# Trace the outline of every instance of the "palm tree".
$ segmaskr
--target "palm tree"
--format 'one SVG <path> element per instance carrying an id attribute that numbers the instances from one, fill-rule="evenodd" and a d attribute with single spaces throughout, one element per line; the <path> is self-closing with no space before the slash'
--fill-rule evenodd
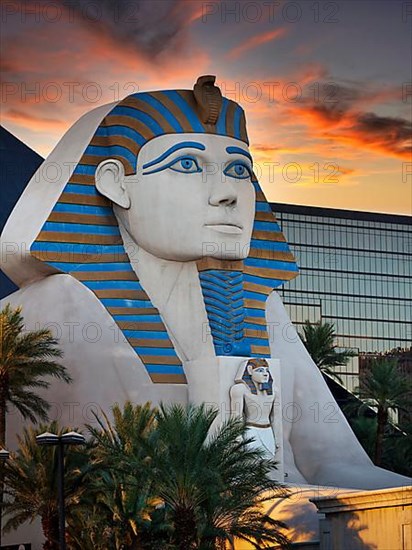
<path id="1" fill-rule="evenodd" d="M 307 319 L 303 326 L 303 332 L 299 335 L 309 354 L 317 366 L 323 373 L 335 378 L 338 382 L 342 384 L 342 380 L 333 368 L 337 366 L 343 366 L 347 364 L 350 358 L 358 354 L 351 349 L 343 349 L 338 352 L 335 342 L 336 337 L 333 323 L 324 322 L 310 323 Z"/>
<path id="2" fill-rule="evenodd" d="M 32 389 L 42 388 L 47 389 L 50 383 L 43 378 L 50 376 L 68 383 L 71 379 L 64 366 L 56 362 L 54 358 L 60 358 L 63 354 L 57 347 L 58 342 L 47 328 L 33 331 L 25 331 L 21 308 L 14 309 L 8 303 L 0 313 L 0 446 L 5 446 L 6 428 L 6 417 L 9 404 L 14 405 L 24 418 L 36 423 L 38 419 L 46 420 L 49 406 L 46 400 L 36 394 Z"/>
<path id="3" fill-rule="evenodd" d="M 155 425 L 155 412 L 148 403 L 142 406 L 126 402 L 122 410 L 117 404 L 112 408 L 113 422 L 102 412 L 102 418 L 96 417 L 98 426 L 88 426 L 94 442 L 92 453 L 92 467 L 86 479 L 89 483 L 86 497 L 79 503 L 87 509 L 91 509 L 91 505 L 97 506 L 96 513 L 106 519 L 106 525 L 110 531 L 113 548 L 167 548 L 162 532 L 163 525 L 159 518 L 158 506 L 160 502 L 155 493 L 150 441 L 153 436 Z M 85 541 L 79 541 L 79 549 L 85 547 Z M 148 545 L 151 539 L 152 545 Z"/>
<path id="4" fill-rule="evenodd" d="M 108 511 L 103 510 L 101 506 L 88 497 L 86 490 L 76 507 L 74 507 L 67 519 L 66 539 L 67 545 L 70 550 L 106 550 L 109 548 L 117 548 L 111 523 L 112 519 Z"/>
<path id="5" fill-rule="evenodd" d="M 49 425 L 42 425 L 37 428 L 24 428 L 22 437 L 18 436 L 18 449 L 4 465 L 5 491 L 6 501 L 3 505 L 6 516 L 4 532 L 14 530 L 27 521 L 32 522 L 40 516 L 43 532 L 46 540 L 43 546 L 44 550 L 58 550 L 59 546 L 58 504 L 57 489 L 57 470 L 58 466 L 57 447 L 51 446 L 38 446 L 35 436 L 45 431 L 60 434 L 71 430 L 59 428 L 56 421 Z M 87 463 L 87 451 L 78 447 L 69 446 L 65 453 L 65 501 L 68 518 L 73 509 L 77 506 L 81 493 L 85 490 L 81 483 L 82 479 L 80 473 Z"/>
<path id="6" fill-rule="evenodd" d="M 385 441 L 385 446 L 382 460 L 384 467 L 392 470 L 408 477 L 412 477 L 412 423 L 406 424 L 406 422 L 398 432 L 394 432 L 387 437 Z"/>
<path id="7" fill-rule="evenodd" d="M 235 537 L 252 544 L 256 549 L 265 548 L 267 543 L 276 543 L 288 548 L 288 539 L 279 531 L 284 525 L 263 513 L 262 506 L 265 501 L 276 496 L 286 496 L 286 490 L 270 479 L 269 473 L 276 463 L 263 457 L 264 451 L 250 447 L 251 439 L 245 439 L 246 427 L 240 419 L 230 419 L 217 429 L 210 431 L 218 413 L 216 409 L 201 407 L 174 405 L 169 407 L 162 406 L 158 412 L 153 465 L 158 493 L 164 502 L 173 529 L 172 540 L 173 547 L 180 550 L 200 549 L 209 550 L 225 547 L 226 542 L 231 543 Z"/>
<path id="8" fill-rule="evenodd" d="M 370 370 L 360 386 L 355 389 L 354 393 L 369 406 L 377 409 L 377 421 L 374 458 L 375 465 L 381 465 L 385 430 L 388 424 L 390 410 L 394 411 L 405 408 L 408 403 L 407 395 L 411 390 L 411 384 L 406 378 L 399 373 L 396 359 L 390 359 L 383 357 L 373 359 L 370 364 Z"/>
<path id="9" fill-rule="evenodd" d="M 72 525 L 77 537 L 73 549 L 99 548 L 134 549 L 215 550 L 236 537 L 249 542 L 256 548 L 265 548 L 268 543 L 282 544 L 286 549 L 288 542 L 280 530 L 284 525 L 264 514 L 262 508 L 265 501 L 276 496 L 286 496 L 286 491 L 268 477 L 275 462 L 263 458 L 263 451 L 251 449 L 244 437 L 246 428 L 241 420 L 230 420 L 212 433 L 211 428 L 218 411 L 197 407 L 170 406 L 154 411 L 149 404 L 137 407 L 127 402 L 122 410 L 117 405 L 113 409 L 113 423 L 104 414 L 98 419 L 98 426 L 88 426 L 93 438 L 92 467 L 86 479 L 87 488 L 79 504 L 78 511 L 83 517 L 81 525 L 93 524 L 97 515 L 97 525 L 105 525 L 110 544 L 106 543 L 96 534 L 93 541 L 89 540 L 89 532 L 79 536 L 79 523 Z M 90 511 L 84 517 L 82 509 Z"/>

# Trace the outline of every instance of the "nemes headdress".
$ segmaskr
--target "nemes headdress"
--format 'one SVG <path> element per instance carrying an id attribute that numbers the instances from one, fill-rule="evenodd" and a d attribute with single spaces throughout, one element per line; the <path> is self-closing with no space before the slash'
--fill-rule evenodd
<path id="1" fill-rule="evenodd" d="M 59 198 L 30 249 L 31 255 L 53 267 L 58 272 L 68 273 L 80 281 L 93 292 L 112 317 L 143 362 L 154 383 L 186 383 L 184 370 L 158 311 L 153 305 L 132 268 L 124 246 L 110 200 L 99 193 L 95 186 L 95 171 L 100 162 L 112 157 L 122 162 L 126 175 L 135 175 L 140 148 L 153 138 L 166 134 L 201 133 L 228 136 L 248 144 L 244 111 L 237 103 L 222 96 L 213 76 L 200 76 L 192 90 L 172 90 L 136 93 L 119 102 L 102 120 Z M 256 178 L 253 182 L 256 192 L 256 210 L 249 256 L 243 261 L 218 260 L 206 257 L 197 262 L 202 290 L 212 335 L 217 355 L 270 356 L 265 317 L 265 303 L 268 295 L 274 288 L 295 277 L 298 270 L 293 256 Z"/>
<path id="2" fill-rule="evenodd" d="M 256 395 L 257 391 L 256 387 L 248 370 L 249 366 L 255 369 L 260 367 L 264 367 L 269 368 L 269 365 L 266 359 L 258 358 L 253 358 L 242 363 L 239 368 L 235 380 L 236 384 L 242 383 L 246 385 L 253 394 Z M 271 373 L 269 369 L 269 380 L 268 380 L 267 384 L 262 384 L 262 389 L 267 391 L 267 395 L 273 395 L 273 378 Z"/>

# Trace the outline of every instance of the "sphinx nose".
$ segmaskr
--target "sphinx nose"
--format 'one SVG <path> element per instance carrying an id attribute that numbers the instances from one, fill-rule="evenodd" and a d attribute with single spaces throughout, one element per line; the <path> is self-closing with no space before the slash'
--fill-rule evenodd
<path id="1" fill-rule="evenodd" d="M 209 204 L 213 206 L 235 207 L 237 204 L 238 198 L 234 188 L 230 183 L 226 181 L 227 182 L 220 182 L 214 185 L 211 191 L 209 198 Z"/>

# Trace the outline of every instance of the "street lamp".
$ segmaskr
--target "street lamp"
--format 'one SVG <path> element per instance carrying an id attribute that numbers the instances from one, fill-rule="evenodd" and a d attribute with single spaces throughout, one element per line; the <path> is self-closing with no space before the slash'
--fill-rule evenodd
<path id="1" fill-rule="evenodd" d="M 3 504 L 3 484 L 4 480 L 3 471 L 3 466 L 8 459 L 9 459 L 10 453 L 6 449 L 2 448 L 0 448 L 0 462 L 1 466 L 0 481 L 0 547 L 1 549 L 2 539 L 2 518 L 3 508 L 2 510 Z"/>
<path id="2" fill-rule="evenodd" d="M 9 459 L 10 453 L 6 449 L 2 448 L 0 448 L 0 463 L 4 463 Z"/>
<path id="3" fill-rule="evenodd" d="M 48 432 L 36 436 L 37 444 L 43 446 L 58 446 L 58 490 L 59 512 L 59 542 L 60 550 L 66 550 L 65 531 L 65 511 L 64 488 L 64 453 L 65 445 L 81 445 L 86 443 L 86 439 L 82 434 L 72 431 L 59 435 Z"/>

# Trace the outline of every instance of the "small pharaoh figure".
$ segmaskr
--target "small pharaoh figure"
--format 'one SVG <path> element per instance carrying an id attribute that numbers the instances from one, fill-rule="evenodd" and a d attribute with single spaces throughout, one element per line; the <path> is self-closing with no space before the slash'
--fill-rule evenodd
<path id="1" fill-rule="evenodd" d="M 269 369 L 269 363 L 264 359 L 255 358 L 242 362 L 235 379 L 235 385 L 232 386 L 230 392 L 232 414 L 244 416 L 248 430 L 248 435 L 252 436 L 255 441 L 253 445 L 263 447 L 271 458 L 275 457 L 277 446 L 274 425 L 275 392 L 273 378 Z"/>

